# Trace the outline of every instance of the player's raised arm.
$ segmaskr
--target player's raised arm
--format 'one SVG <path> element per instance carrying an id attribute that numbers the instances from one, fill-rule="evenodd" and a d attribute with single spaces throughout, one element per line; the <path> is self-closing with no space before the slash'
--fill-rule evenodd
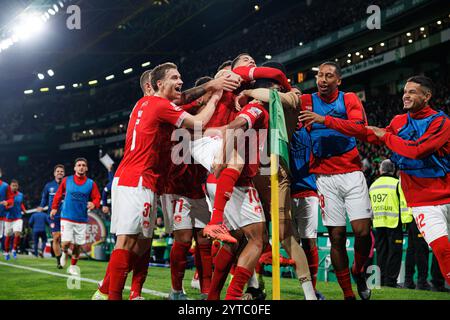
<path id="1" fill-rule="evenodd" d="M 278 82 L 286 91 L 290 91 L 291 87 L 285 74 L 280 70 L 275 68 L 267 67 L 255 67 L 241 66 L 233 69 L 233 72 L 242 77 L 244 81 L 250 81 L 258 79 L 272 79 Z"/>
<path id="2" fill-rule="evenodd" d="M 282 92 L 278 92 L 283 107 L 293 109 L 298 109 L 299 105 L 299 100 L 298 96 L 295 92 L 291 91 L 286 93 Z M 243 90 L 241 94 L 248 96 L 260 101 L 264 102 L 269 103 L 270 99 L 270 90 L 266 88 L 259 88 L 253 89 Z"/>
<path id="3" fill-rule="evenodd" d="M 176 105 L 185 105 L 190 103 L 204 95 L 208 92 L 218 91 L 222 90 L 229 91 L 233 91 L 239 87 L 240 83 L 239 79 L 237 77 L 233 77 L 230 72 L 229 74 L 225 74 L 208 82 L 203 84 L 187 90 L 181 93 L 180 99 L 173 100 Z"/>

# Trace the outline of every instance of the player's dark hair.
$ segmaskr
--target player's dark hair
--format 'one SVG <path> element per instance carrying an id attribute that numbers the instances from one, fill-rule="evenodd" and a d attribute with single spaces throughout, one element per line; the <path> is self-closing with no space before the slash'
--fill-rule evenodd
<path id="1" fill-rule="evenodd" d="M 80 157 L 78 158 L 76 158 L 74 164 L 75 166 L 77 162 L 82 161 L 86 163 L 87 166 L 88 164 L 88 162 L 86 158 Z"/>
<path id="2" fill-rule="evenodd" d="M 202 85 L 214 79 L 208 76 L 205 76 L 203 77 L 198 78 L 195 82 L 195 87 Z"/>
<path id="3" fill-rule="evenodd" d="M 341 78 L 342 76 L 342 72 L 341 67 L 335 62 L 331 61 L 327 61 L 323 63 L 322 62 L 321 66 L 326 65 L 333 66 L 335 68 L 335 72 L 338 77 Z"/>
<path id="4" fill-rule="evenodd" d="M 410 77 L 407 81 L 408 82 L 413 82 L 418 84 L 423 87 L 427 89 L 433 94 L 434 90 L 434 85 L 433 81 L 429 78 L 425 76 L 421 75 L 417 75 L 417 76 Z"/>
<path id="5" fill-rule="evenodd" d="M 146 83 L 150 83 L 151 85 L 150 81 L 151 77 L 150 76 L 152 69 L 151 69 L 143 72 L 140 78 L 140 86 L 143 93 L 145 96 L 145 85 Z"/>
<path id="6" fill-rule="evenodd" d="M 234 69 L 235 67 L 235 66 L 241 57 L 245 55 L 250 56 L 250 54 L 246 53 L 242 53 L 240 54 L 235 58 L 232 60 L 231 66 L 231 69 Z"/>
<path id="7" fill-rule="evenodd" d="M 224 62 L 218 67 L 217 72 L 218 72 L 224 69 L 229 66 L 231 67 L 233 62 L 232 60 L 228 60 Z"/>
<path id="8" fill-rule="evenodd" d="M 151 84 L 154 90 L 158 92 L 157 81 L 162 80 L 165 76 L 168 70 L 173 69 L 177 69 L 177 67 L 174 63 L 168 62 L 164 63 L 157 66 L 152 70 L 150 74 L 151 80 Z"/>
<path id="9" fill-rule="evenodd" d="M 19 184 L 18 180 L 16 179 L 11 179 L 10 181 L 10 185 L 14 183 Z"/>
<path id="10" fill-rule="evenodd" d="M 65 170 L 65 169 L 64 165 L 60 164 L 58 164 L 54 166 L 54 171 L 56 171 L 56 169 L 60 168 L 64 170 Z"/>

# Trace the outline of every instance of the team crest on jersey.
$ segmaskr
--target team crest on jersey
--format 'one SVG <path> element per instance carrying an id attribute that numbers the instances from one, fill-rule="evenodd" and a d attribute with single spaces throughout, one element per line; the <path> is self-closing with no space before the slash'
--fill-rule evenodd
<path id="1" fill-rule="evenodd" d="M 256 206 L 254 209 L 255 213 L 260 214 L 262 213 L 262 207 L 260 206 Z"/>
<path id="2" fill-rule="evenodd" d="M 254 117 L 258 117 L 262 112 L 262 110 L 259 110 L 261 109 L 255 107 L 251 107 L 248 111 L 248 113 L 252 114 Z"/>
<path id="3" fill-rule="evenodd" d="M 309 111 L 312 111 L 312 105 L 309 105 L 305 106 L 305 109 Z"/>
<path id="4" fill-rule="evenodd" d="M 174 222 L 178 224 L 179 223 L 180 223 L 182 219 L 181 215 L 175 215 L 174 218 Z"/>
<path id="5" fill-rule="evenodd" d="M 53 187 L 51 188 L 49 188 L 49 192 L 52 193 L 55 191 Z"/>
<path id="6" fill-rule="evenodd" d="M 173 103 L 171 103 L 172 106 L 175 111 L 182 111 L 183 109 L 175 104 Z"/>

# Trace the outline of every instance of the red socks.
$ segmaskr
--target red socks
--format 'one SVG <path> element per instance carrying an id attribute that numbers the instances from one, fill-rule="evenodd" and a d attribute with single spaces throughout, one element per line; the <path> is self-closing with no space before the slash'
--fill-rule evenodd
<path id="1" fill-rule="evenodd" d="M 10 244 L 11 236 L 6 236 L 5 239 L 5 246 L 4 250 L 7 254 L 10 250 Z"/>
<path id="2" fill-rule="evenodd" d="M 20 243 L 20 236 L 15 235 L 14 237 L 13 244 L 13 250 L 16 250 L 17 252 L 17 249 Z"/>
<path id="3" fill-rule="evenodd" d="M 450 243 L 447 236 L 443 236 L 435 240 L 430 243 L 430 247 L 431 247 L 433 252 L 437 259 L 442 274 L 446 282 L 450 285 Z"/>
<path id="4" fill-rule="evenodd" d="M 345 269 L 340 271 L 336 271 L 335 273 L 339 284 L 344 294 L 344 298 L 351 297 L 355 297 L 355 296 L 353 292 L 351 284 L 350 273 L 348 268 Z"/>
<path id="5" fill-rule="evenodd" d="M 315 289 L 316 285 L 318 271 L 319 261 L 318 249 L 315 245 L 312 249 L 304 250 L 306 255 L 310 272 L 314 289 Z"/>
<path id="6" fill-rule="evenodd" d="M 253 272 L 243 267 L 239 266 L 238 265 L 235 269 L 235 273 L 226 294 L 225 300 L 240 300 L 242 296 L 244 288 L 250 278 L 253 274 Z"/>
<path id="7" fill-rule="evenodd" d="M 150 255 L 150 251 L 148 251 L 141 256 L 142 257 L 135 256 L 136 259 L 133 264 L 133 274 L 130 295 L 130 300 L 137 297 L 141 295 L 143 285 L 146 279 L 148 272 L 148 267 L 150 260 L 151 256 Z"/>
<path id="8" fill-rule="evenodd" d="M 171 271 L 172 289 L 176 291 L 182 291 L 182 284 L 184 276 L 187 263 L 187 258 L 186 256 L 191 246 L 191 242 L 182 242 L 174 241 L 170 254 L 170 265 Z"/>
<path id="9" fill-rule="evenodd" d="M 99 291 L 104 294 L 108 294 L 109 293 L 110 277 L 110 270 L 111 262 L 109 262 L 106 270 L 104 278 L 102 282 L 102 284 L 99 288 Z"/>
<path id="10" fill-rule="evenodd" d="M 214 272 L 212 277 L 210 289 L 207 300 L 220 300 L 220 293 L 224 285 L 231 267 L 235 258 L 233 254 L 222 247 L 219 251 L 216 257 L 215 261 L 215 265 Z"/>
<path id="11" fill-rule="evenodd" d="M 108 300 L 122 300 L 122 293 L 125 285 L 126 279 L 130 269 L 132 252 L 122 249 L 115 249 L 112 254 L 110 260 L 110 275 L 109 296 Z"/>
<path id="12" fill-rule="evenodd" d="M 364 266 L 368 259 L 368 256 L 364 256 L 360 254 L 361 253 L 355 251 L 354 254 L 354 262 L 352 267 L 353 271 L 353 273 L 359 274 L 362 272 L 364 272 Z"/>
<path id="13" fill-rule="evenodd" d="M 225 168 L 221 173 L 217 181 L 216 193 L 215 196 L 213 210 L 210 223 L 208 224 L 219 224 L 223 223 L 223 214 L 225 206 L 227 202 L 231 197 L 233 190 L 234 186 L 240 175 L 240 172 L 234 169 L 230 168 Z"/>
<path id="14" fill-rule="evenodd" d="M 201 293 L 208 294 L 210 289 L 212 273 L 212 265 L 211 248 L 211 244 L 198 244 L 195 248 L 195 261 L 196 267 L 198 274 L 200 283 Z"/>
<path id="15" fill-rule="evenodd" d="M 77 258 L 73 258 L 72 256 L 71 261 L 71 265 L 76 265 L 78 261 L 78 259 Z"/>

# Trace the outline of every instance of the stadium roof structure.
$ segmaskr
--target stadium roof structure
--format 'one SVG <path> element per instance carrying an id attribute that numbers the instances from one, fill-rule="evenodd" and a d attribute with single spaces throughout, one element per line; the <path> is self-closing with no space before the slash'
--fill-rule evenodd
<path id="1" fill-rule="evenodd" d="M 149 61 L 154 65 L 163 61 L 174 61 L 228 35 L 233 32 L 240 32 L 254 23 L 256 19 L 261 19 L 299 5 L 297 0 L 286 0 L 281 7 L 273 0 L 258 0 L 258 9 L 253 1 L 225 0 L 63 0 L 32 0 L 16 1 L 0 0 L 0 42 L 11 34 L 10 30 L 15 18 L 25 12 L 46 13 L 61 2 L 58 12 L 52 15 L 46 22 L 44 30 L 26 41 L 18 42 L 6 50 L 0 51 L 0 90 L 10 93 L 15 90 L 22 93 L 27 87 L 46 86 L 57 86 L 62 83 L 69 84 L 123 72 L 126 68 Z M 67 13 L 67 8 L 73 4 L 80 8 L 80 29 L 68 29 L 67 22 L 73 13 Z M 48 69 L 54 70 L 55 75 L 41 80 L 37 78 L 38 73 L 45 74 Z"/>

